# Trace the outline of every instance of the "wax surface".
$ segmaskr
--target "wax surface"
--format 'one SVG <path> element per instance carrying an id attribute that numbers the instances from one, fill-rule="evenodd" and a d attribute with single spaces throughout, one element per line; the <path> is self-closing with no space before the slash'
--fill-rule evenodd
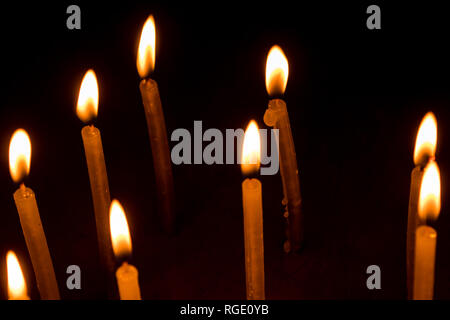
<path id="1" fill-rule="evenodd" d="M 283 100 L 279 99 L 271 100 L 264 116 L 264 121 L 266 125 L 279 129 L 279 150 L 280 160 L 279 158 L 284 195 L 285 198 L 282 204 L 287 204 L 288 220 L 288 238 L 290 247 L 286 250 L 296 251 L 300 249 L 303 241 L 304 226 L 301 208 L 301 198 L 296 155 L 289 118 L 287 111 L 286 104 Z"/>
<path id="2" fill-rule="evenodd" d="M 171 233 L 174 231 L 175 218 L 173 205 L 174 203 L 174 192 L 172 171 L 170 154 L 169 149 L 165 121 L 157 84 L 153 79 L 143 79 L 140 84 L 140 89 L 146 116 L 149 135 L 152 149 L 153 163 L 158 193 L 159 210 L 164 228 L 166 232 Z"/>
<path id="3" fill-rule="evenodd" d="M 437 234 L 433 228 L 428 226 L 420 226 L 416 232 L 415 261 L 415 265 L 413 293 L 413 300 L 433 300 L 434 284 L 435 257 Z"/>
<path id="4" fill-rule="evenodd" d="M 114 258 L 111 241 L 111 237 L 109 227 L 109 209 L 111 201 L 110 198 L 109 186 L 104 156 L 100 131 L 93 126 L 85 126 L 82 130 L 82 136 L 89 175 L 93 203 L 96 223 L 98 244 L 99 247 L 100 261 L 108 287 L 108 292 L 112 292 L 114 283 L 113 279 L 114 269 Z"/>
<path id="5" fill-rule="evenodd" d="M 243 204 L 244 224 L 245 259 L 247 298 L 249 300 L 260 300 L 265 299 L 264 262 L 263 222 L 262 197 L 262 185 L 258 179 L 245 179 L 242 185 Z"/>
<path id="6" fill-rule="evenodd" d="M 416 230 L 420 223 L 418 215 L 418 203 L 420 187 L 423 175 L 423 170 L 420 166 L 416 166 L 411 173 L 411 177 L 410 194 L 408 212 L 407 237 L 407 247 L 406 251 L 407 267 L 406 274 L 407 272 L 407 283 L 408 299 L 412 298 L 413 287 L 414 271 L 414 253 L 416 234 Z"/>
<path id="7" fill-rule="evenodd" d="M 139 284 L 138 279 L 138 271 L 136 267 L 125 262 L 118 268 L 116 272 L 116 277 L 119 290 L 120 298 L 122 300 L 141 300 L 141 296 Z"/>
<path id="8" fill-rule="evenodd" d="M 59 291 L 55 276 L 53 265 L 40 217 L 34 192 L 30 188 L 20 187 L 14 194 L 14 198 L 19 215 L 20 221 L 27 246 L 32 263 L 40 296 L 44 300 L 60 300 Z"/>

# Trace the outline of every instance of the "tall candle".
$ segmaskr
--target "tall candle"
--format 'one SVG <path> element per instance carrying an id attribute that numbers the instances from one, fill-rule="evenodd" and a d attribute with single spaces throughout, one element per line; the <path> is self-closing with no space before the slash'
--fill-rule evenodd
<path id="1" fill-rule="evenodd" d="M 9 163 L 11 176 L 14 182 L 18 183 L 22 182 L 19 188 L 14 194 L 14 198 L 27 247 L 29 252 L 33 267 L 39 292 L 42 299 L 47 300 L 55 300 L 60 299 L 59 290 L 57 284 L 52 261 L 40 217 L 35 195 L 32 189 L 26 187 L 22 181 L 29 172 L 31 156 L 31 145 L 27 132 L 22 129 L 18 129 L 12 136 L 9 149 Z"/>
<path id="2" fill-rule="evenodd" d="M 131 238 L 124 210 L 119 201 L 113 200 L 111 204 L 110 213 L 110 229 L 113 249 L 116 256 L 119 260 L 125 260 L 116 271 L 116 278 L 121 300 L 141 300 L 141 296 L 138 278 L 138 272 L 137 268 L 127 262 L 126 260 L 131 254 L 132 249 Z"/>
<path id="3" fill-rule="evenodd" d="M 102 271 L 111 297 L 113 297 L 114 285 L 113 279 L 114 265 L 114 260 L 109 229 L 109 217 L 110 197 L 109 186 L 104 156 L 100 130 L 96 128 L 92 123 L 82 128 L 81 132 L 85 153 L 91 189 L 96 224 L 99 252 Z M 77 106 L 77 115 L 84 123 L 89 123 L 97 116 L 99 99 L 97 79 L 93 70 L 88 70 L 84 77 L 80 88 Z"/>
<path id="4" fill-rule="evenodd" d="M 414 159 L 415 167 L 412 171 L 411 176 L 410 194 L 408 210 L 407 235 L 407 246 L 406 255 L 407 259 L 406 263 L 407 267 L 407 287 L 408 299 L 412 299 L 414 271 L 414 256 L 416 241 L 416 230 L 422 223 L 418 217 L 418 209 L 419 190 L 423 175 L 423 170 L 430 159 L 434 159 L 437 140 L 437 123 L 433 113 L 429 112 L 424 117 L 419 127 L 414 152 Z"/>
<path id="5" fill-rule="evenodd" d="M 426 225 L 422 225 L 417 228 L 416 232 L 415 255 L 414 273 L 413 296 L 413 300 L 433 300 L 434 280 L 435 257 L 437 233 L 433 228 Z M 440 188 L 440 176 L 438 166 L 434 161 L 430 161 L 424 171 L 420 189 L 418 207 L 418 213 L 420 221 L 436 220 L 440 212 L 441 191 Z"/>
<path id="6" fill-rule="evenodd" d="M 303 216 L 301 206 L 302 201 L 301 197 L 297 163 L 295 148 L 288 114 L 286 104 L 282 99 L 272 99 L 269 103 L 268 108 L 264 115 L 264 121 L 266 125 L 274 128 L 279 129 L 279 159 L 283 186 L 284 198 L 282 203 L 287 206 L 285 216 L 287 215 L 288 223 L 288 240 L 285 244 L 285 251 L 297 251 L 301 248 L 304 236 L 304 227 Z M 266 67 L 266 88 L 270 96 L 283 94 L 287 83 L 288 75 L 288 63 L 283 51 L 277 46 L 273 46 L 269 52 Z"/>
<path id="7" fill-rule="evenodd" d="M 165 232 L 172 233 L 174 230 L 175 219 L 174 206 L 174 192 L 172 170 L 165 121 L 158 88 L 156 81 L 149 78 L 149 74 L 153 71 L 155 63 L 155 37 L 156 37 L 154 20 L 151 15 L 144 25 L 141 36 L 138 50 L 137 63 L 138 72 L 142 80 L 140 84 L 140 89 L 146 117 L 149 136 L 151 144 L 154 170 L 158 195 L 159 211 Z"/>
<path id="8" fill-rule="evenodd" d="M 244 221 L 245 264 L 246 276 L 246 291 L 248 300 L 261 300 L 265 299 L 264 264 L 263 222 L 262 197 L 262 186 L 260 181 L 255 178 L 246 178 L 242 184 L 243 211 Z M 246 130 L 243 145 L 241 168 L 244 175 L 250 175 L 254 174 L 259 170 L 260 154 L 260 140 L 259 131 L 255 121 L 251 121 Z"/>
<path id="9" fill-rule="evenodd" d="M 7 273 L 8 295 L 8 299 L 11 300 L 30 300 L 30 299 L 27 293 L 27 289 L 23 273 L 18 260 L 14 252 L 10 250 L 7 254 L 6 261 L 7 259 Z"/>

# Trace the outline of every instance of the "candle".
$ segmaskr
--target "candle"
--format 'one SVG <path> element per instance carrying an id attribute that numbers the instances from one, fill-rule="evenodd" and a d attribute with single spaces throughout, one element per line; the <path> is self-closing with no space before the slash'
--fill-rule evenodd
<path id="1" fill-rule="evenodd" d="M 424 117 L 419 127 L 414 152 L 414 159 L 415 167 L 412 171 L 411 176 L 410 194 L 408 210 L 407 235 L 407 248 L 406 252 L 407 260 L 407 283 L 408 299 L 412 298 L 414 270 L 414 256 L 416 239 L 416 229 L 421 223 L 418 218 L 418 210 L 417 210 L 420 186 L 423 175 L 423 168 L 425 167 L 429 160 L 434 158 L 435 154 L 437 139 L 437 124 L 435 116 L 432 112 L 428 112 Z"/>
<path id="2" fill-rule="evenodd" d="M 435 257 L 437 233 L 432 227 L 425 225 L 420 225 L 416 231 L 415 256 L 414 273 L 413 296 L 413 300 L 433 300 L 434 285 Z M 437 165 L 434 161 L 430 161 L 424 171 L 419 194 L 418 213 L 420 221 L 435 220 L 439 216 L 441 201 L 440 178 L 439 169 Z"/>
<path id="3" fill-rule="evenodd" d="M 174 192 L 172 170 L 165 121 L 158 89 L 157 82 L 149 78 L 149 74 L 154 70 L 155 62 L 155 26 L 153 16 L 149 16 L 143 27 L 139 44 L 137 59 L 137 69 L 139 74 L 142 79 L 140 83 L 140 89 L 147 122 L 148 129 L 152 152 L 154 170 L 158 195 L 158 204 L 163 226 L 166 232 L 171 233 L 174 231 L 174 225 L 175 221 L 174 212 Z"/>
<path id="4" fill-rule="evenodd" d="M 56 300 L 60 298 L 53 266 L 37 205 L 35 194 L 32 189 L 26 187 L 22 180 L 28 175 L 30 169 L 31 153 L 31 144 L 27 132 L 22 129 L 18 129 L 14 133 L 11 139 L 9 150 L 9 163 L 11 176 L 14 182 L 21 183 L 19 188 L 14 194 L 14 198 L 27 247 L 29 252 L 41 298 L 45 300 Z"/>
<path id="5" fill-rule="evenodd" d="M 114 282 L 112 277 L 114 270 L 114 260 L 110 237 L 109 227 L 109 215 L 110 199 L 109 186 L 104 156 L 100 131 L 92 123 L 83 127 L 81 132 L 85 153 L 89 176 L 96 223 L 97 235 L 101 266 L 110 295 L 112 296 Z M 96 76 L 93 70 L 88 70 L 83 78 L 79 92 L 76 112 L 79 118 L 85 123 L 89 123 L 97 116 L 98 110 L 98 102 L 99 98 L 98 87 Z"/>
<path id="6" fill-rule="evenodd" d="M 274 128 L 279 129 L 279 157 L 284 197 L 282 202 L 286 207 L 285 217 L 287 217 L 287 240 L 284 247 L 286 252 L 293 251 L 298 251 L 301 247 L 303 240 L 303 216 L 301 208 L 301 200 L 300 187 L 296 155 L 286 104 L 282 99 L 273 99 L 269 101 L 268 108 L 264 115 L 264 121 L 266 125 Z M 266 87 L 267 91 L 270 96 L 281 95 L 285 92 L 288 76 L 288 63 L 286 58 L 280 47 L 274 45 L 269 52 L 266 65 Z"/>
<path id="7" fill-rule="evenodd" d="M 113 200 L 111 204 L 110 213 L 110 229 L 113 249 L 114 253 L 119 260 L 125 260 L 116 272 L 116 278 L 119 290 L 120 298 L 122 300 L 141 300 L 140 289 L 138 279 L 138 272 L 137 268 L 127 262 L 126 260 L 131 254 L 132 249 L 131 238 L 124 210 L 119 201 Z"/>
<path id="8" fill-rule="evenodd" d="M 8 300 L 31 300 L 27 294 L 27 289 L 24 277 L 18 260 L 14 252 L 10 250 L 7 254 L 6 258 L 7 262 L 7 274 L 8 296 Z"/>
<path id="9" fill-rule="evenodd" d="M 246 291 L 248 300 L 261 300 L 265 299 L 264 271 L 264 254 L 263 231 L 262 189 L 261 182 L 255 178 L 246 178 L 242 184 L 244 227 L 245 258 L 246 280 Z M 242 171 L 244 175 L 252 175 L 258 172 L 260 164 L 260 139 L 258 127 L 255 121 L 252 120 L 247 127 L 244 137 L 241 166 Z"/>

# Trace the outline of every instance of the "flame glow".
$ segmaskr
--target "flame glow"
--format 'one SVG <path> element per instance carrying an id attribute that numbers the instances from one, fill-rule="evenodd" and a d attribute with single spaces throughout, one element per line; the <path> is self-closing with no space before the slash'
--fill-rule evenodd
<path id="1" fill-rule="evenodd" d="M 26 131 L 22 129 L 18 129 L 13 134 L 10 142 L 9 151 L 9 163 L 10 173 L 12 178 L 14 182 L 18 183 L 22 181 L 28 174 L 30 169 L 31 151 L 31 143 L 28 135 Z"/>
<path id="2" fill-rule="evenodd" d="M 151 14 L 146 21 L 143 27 L 141 35 L 138 49 L 137 62 L 137 69 L 139 74 L 141 78 L 145 78 L 154 70 L 155 66 L 155 47 L 156 35 L 154 18 Z"/>
<path id="3" fill-rule="evenodd" d="M 267 91 L 270 96 L 278 94 L 283 94 L 285 90 L 287 84 L 289 69 L 288 62 L 282 50 L 279 46 L 275 45 L 270 50 L 268 54 L 266 65 L 266 87 Z"/>
<path id="4" fill-rule="evenodd" d="M 76 111 L 78 116 L 82 121 L 86 123 L 90 121 L 97 116 L 98 110 L 99 95 L 97 79 L 94 71 L 91 69 L 86 72 L 86 73 L 82 81 L 80 89 L 79 94 Z"/>
<path id="5" fill-rule="evenodd" d="M 8 251 L 7 256 L 7 276 L 8 292 L 8 296 L 10 300 L 21 300 L 28 299 L 27 294 L 27 290 L 25 281 L 18 259 L 13 251 Z"/>
<path id="6" fill-rule="evenodd" d="M 435 154 L 436 147 L 437 141 L 437 122 L 435 117 L 432 112 L 428 112 L 423 118 L 418 131 L 414 152 L 414 161 L 415 165 L 425 165 L 430 158 L 434 158 Z"/>
<path id="7" fill-rule="evenodd" d="M 131 254 L 132 248 L 131 239 L 128 225 L 124 210 L 123 208 L 118 200 L 112 200 L 110 208 L 110 227 L 112 243 L 114 254 L 118 257 Z"/>
<path id="8" fill-rule="evenodd" d="M 440 176 L 439 169 L 435 161 L 430 161 L 428 165 L 425 168 L 420 189 L 418 208 L 418 213 L 420 218 L 424 221 L 428 219 L 432 219 L 435 220 L 439 216 L 441 204 L 441 193 Z"/>
<path id="9" fill-rule="evenodd" d="M 251 120 L 245 132 L 243 143 L 242 157 L 241 166 L 242 173 L 246 175 L 253 173 L 258 171 L 260 166 L 260 152 L 261 146 L 259 129 L 255 121 Z"/>

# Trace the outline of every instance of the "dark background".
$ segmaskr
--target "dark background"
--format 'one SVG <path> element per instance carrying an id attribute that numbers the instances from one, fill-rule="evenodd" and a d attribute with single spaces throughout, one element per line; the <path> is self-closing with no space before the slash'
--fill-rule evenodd
<path id="1" fill-rule="evenodd" d="M 80 2 L 82 30 L 68 30 L 66 9 L 71 3 L 18 3 L 1 8 L 0 35 L 2 47 L 0 118 L 0 218 L 0 298 L 7 298 L 4 256 L 9 248 L 16 251 L 22 264 L 32 299 L 39 297 L 12 195 L 16 188 L 9 175 L 8 150 L 11 134 L 19 127 L 27 129 L 32 141 L 31 171 L 26 184 L 35 191 L 61 293 L 63 299 L 97 299 L 106 297 L 100 282 L 95 223 L 88 176 L 80 131 L 83 125 L 76 116 L 75 105 L 82 77 L 88 68 L 93 68 L 98 76 L 100 97 L 97 127 L 101 130 L 112 198 L 119 198 L 126 211 L 133 243 L 133 263 L 139 269 L 142 294 L 144 299 L 245 299 L 245 276 L 240 167 L 236 165 L 182 165 L 173 167 L 177 201 L 179 231 L 175 237 L 167 237 L 161 230 L 156 211 L 156 192 L 151 152 L 135 63 L 137 47 L 142 25 L 150 13 L 155 16 L 157 37 L 156 69 L 151 77 L 158 82 L 169 135 L 177 128 L 186 128 L 193 134 L 193 120 L 203 120 L 203 128 L 244 128 L 252 117 L 264 128 L 262 118 L 269 99 L 265 89 L 265 64 L 268 51 L 273 44 L 280 44 L 289 60 L 289 79 L 284 97 L 288 106 L 299 166 L 305 218 L 306 238 L 305 247 L 299 254 L 285 255 L 282 251 L 284 228 L 281 203 L 282 192 L 280 176 L 263 176 L 266 295 L 267 299 L 405 299 L 405 246 L 410 177 L 416 133 L 423 114 L 433 110 L 438 120 L 437 160 L 441 170 L 442 194 L 442 213 L 435 224 L 438 234 L 435 292 L 436 299 L 450 299 L 450 211 L 447 203 L 450 155 L 450 111 L 450 51 L 448 47 L 449 26 L 445 8 L 432 4 L 380 3 L 382 30 L 368 30 L 366 9 L 372 2 L 348 4 L 288 2 L 188 2 L 159 4 L 149 1 L 143 3 L 117 2 Z M 80 265 L 82 272 L 82 290 L 66 290 L 66 267 L 72 264 Z M 366 268 L 373 263 L 381 267 L 381 290 L 368 290 Z"/>

